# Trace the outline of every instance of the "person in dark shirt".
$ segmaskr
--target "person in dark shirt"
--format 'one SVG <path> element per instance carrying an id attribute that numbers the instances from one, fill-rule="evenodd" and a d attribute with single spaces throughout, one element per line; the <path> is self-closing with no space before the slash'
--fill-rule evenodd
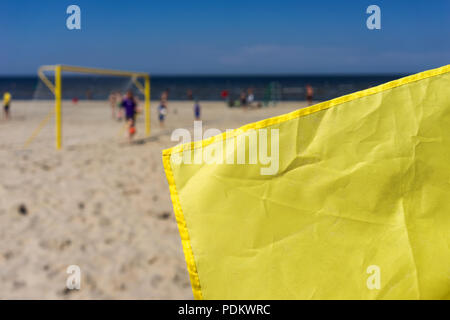
<path id="1" fill-rule="evenodd" d="M 135 123 L 137 111 L 138 111 L 137 106 L 136 100 L 134 97 L 133 93 L 130 89 L 126 95 L 121 104 L 122 107 L 124 112 L 128 127 L 129 139 L 131 143 L 131 141 L 136 132 Z"/>
<path id="2" fill-rule="evenodd" d="M 241 107 L 242 107 L 246 108 L 247 106 L 247 95 L 245 91 L 243 91 L 242 93 L 241 91 L 240 99 L 240 103 Z"/>

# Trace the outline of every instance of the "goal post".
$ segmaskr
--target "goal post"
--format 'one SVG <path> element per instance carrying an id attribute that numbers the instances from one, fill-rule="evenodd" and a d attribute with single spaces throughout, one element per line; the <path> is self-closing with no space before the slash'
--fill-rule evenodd
<path id="1" fill-rule="evenodd" d="M 39 67 L 38 71 L 38 76 L 54 95 L 55 99 L 55 105 L 54 109 L 55 117 L 55 126 L 56 130 L 55 134 L 56 148 L 61 150 L 62 146 L 62 88 L 62 72 L 102 75 L 120 77 L 130 77 L 133 83 L 137 88 L 145 97 L 144 111 L 145 125 L 145 132 L 146 136 L 150 136 L 150 94 L 151 90 L 150 85 L 150 75 L 147 73 L 124 71 L 83 67 L 63 65 L 47 65 Z M 45 74 L 45 72 L 54 72 L 54 85 L 51 81 Z M 143 79 L 144 83 L 143 86 L 139 79 Z"/>

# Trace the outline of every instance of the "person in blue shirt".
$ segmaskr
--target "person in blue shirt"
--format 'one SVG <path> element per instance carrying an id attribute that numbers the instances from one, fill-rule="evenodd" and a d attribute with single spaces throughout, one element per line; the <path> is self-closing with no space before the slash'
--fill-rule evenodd
<path id="1" fill-rule="evenodd" d="M 134 97 L 133 93 L 130 89 L 126 95 L 124 99 L 122 101 L 121 105 L 123 109 L 126 121 L 128 126 L 129 139 L 130 143 L 132 139 L 136 132 L 135 124 L 136 120 L 136 116 L 138 111 L 138 108 L 136 100 Z"/>
<path id="2" fill-rule="evenodd" d="M 201 114 L 201 108 L 198 100 L 196 100 L 194 106 L 194 114 L 195 120 L 200 120 Z"/>

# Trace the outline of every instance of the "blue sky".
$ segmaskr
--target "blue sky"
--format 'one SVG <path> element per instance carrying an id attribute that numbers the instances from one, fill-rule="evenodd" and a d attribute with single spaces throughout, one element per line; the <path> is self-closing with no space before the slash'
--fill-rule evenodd
<path id="1" fill-rule="evenodd" d="M 375 73 L 411 73 L 450 63 L 450 0 L 417 1 L 397 0 L 359 0 L 333 1 L 329 0 L 293 1 L 282 0 L 236 1 L 232 0 L 186 1 L 123 1 L 63 0 L 45 1 L 1 0 L 0 5 L 0 33 L 2 44 L 0 52 L 0 75 L 35 74 L 39 64 L 66 64 L 143 71 L 155 74 L 286 74 Z M 70 31 L 66 27 L 66 8 L 71 4 L 80 5 L 82 29 Z M 373 3 L 381 7 L 381 30 L 367 30 L 365 9 Z"/>

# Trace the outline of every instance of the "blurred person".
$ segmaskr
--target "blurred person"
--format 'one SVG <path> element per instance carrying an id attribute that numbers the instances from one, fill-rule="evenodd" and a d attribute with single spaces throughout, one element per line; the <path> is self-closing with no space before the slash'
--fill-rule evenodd
<path id="1" fill-rule="evenodd" d="M 10 118 L 10 105 L 12 97 L 10 93 L 9 92 L 5 92 L 3 96 L 3 100 L 4 118 L 5 120 L 9 120 Z"/>
<path id="2" fill-rule="evenodd" d="M 116 103 L 117 111 L 116 116 L 118 121 L 122 121 L 124 116 L 123 112 L 122 101 L 123 100 L 122 95 L 118 90 L 116 93 L 116 99 L 117 105 Z"/>
<path id="3" fill-rule="evenodd" d="M 188 89 L 187 92 L 187 99 L 191 101 L 195 98 L 193 98 L 193 93 L 191 89 Z"/>
<path id="4" fill-rule="evenodd" d="M 163 100 L 165 101 L 161 101 L 159 106 L 158 109 L 158 115 L 161 129 L 162 128 L 164 127 L 165 116 L 166 117 L 168 111 L 167 105 L 167 101 Z"/>
<path id="5" fill-rule="evenodd" d="M 160 104 L 158 107 L 158 115 L 161 129 L 162 128 L 164 127 L 164 124 L 165 118 L 168 112 L 168 102 L 167 104 L 168 96 L 168 90 L 165 90 L 161 95 Z"/>
<path id="6" fill-rule="evenodd" d="M 169 89 L 167 89 L 163 91 L 161 95 L 161 100 L 163 100 L 167 101 L 169 96 Z"/>
<path id="7" fill-rule="evenodd" d="M 221 96 L 224 101 L 228 102 L 228 105 L 231 106 L 230 103 L 229 92 L 228 90 L 222 90 L 221 92 Z"/>
<path id="8" fill-rule="evenodd" d="M 129 89 L 121 104 L 125 115 L 125 120 L 127 121 L 128 133 L 129 141 L 131 142 L 133 138 L 136 133 L 136 129 L 135 125 L 136 115 L 138 111 L 138 106 L 135 98 L 132 91 L 130 90 Z"/>
<path id="9" fill-rule="evenodd" d="M 308 105 L 312 105 L 313 100 L 313 96 L 314 92 L 313 87 L 309 84 L 307 84 L 306 87 L 306 97 L 308 104 Z"/>
<path id="10" fill-rule="evenodd" d="M 225 101 L 229 96 L 229 91 L 227 90 L 222 90 L 221 92 L 221 96 Z"/>
<path id="11" fill-rule="evenodd" d="M 246 91 L 242 91 L 240 95 L 240 106 L 245 107 L 247 106 L 247 96 L 245 92 Z"/>
<path id="12" fill-rule="evenodd" d="M 201 118 L 201 108 L 198 100 L 196 100 L 194 106 L 194 115 L 196 120 L 200 120 Z"/>
<path id="13" fill-rule="evenodd" d="M 254 100 L 254 98 L 253 89 L 249 88 L 248 91 L 247 99 L 247 103 L 249 107 L 252 107 Z"/>
<path id="14" fill-rule="evenodd" d="M 140 106 L 141 104 L 141 103 L 140 99 L 138 95 L 135 95 L 134 98 L 137 105 Z M 137 108 L 137 114 L 138 116 L 141 112 L 142 111 L 141 108 Z"/>
<path id="15" fill-rule="evenodd" d="M 116 112 L 116 108 L 118 105 L 118 99 L 120 99 L 120 96 L 117 95 L 117 92 L 111 92 L 111 93 L 109 96 L 109 100 L 111 108 L 112 116 L 113 119 L 116 119 L 117 115 L 117 113 L 121 110 L 117 110 Z"/>

